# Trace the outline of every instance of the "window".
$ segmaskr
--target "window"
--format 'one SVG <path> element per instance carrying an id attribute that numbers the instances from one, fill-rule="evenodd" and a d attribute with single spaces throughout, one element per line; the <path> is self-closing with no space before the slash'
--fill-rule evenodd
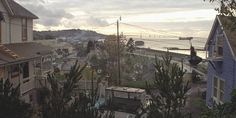
<path id="1" fill-rule="evenodd" d="M 15 78 L 15 77 L 19 76 L 19 66 L 17 65 L 12 65 L 11 68 L 11 78 Z"/>
<path id="2" fill-rule="evenodd" d="M 219 77 L 214 77 L 213 82 L 213 97 L 216 102 L 216 103 L 223 102 L 224 98 L 224 91 L 225 85 L 225 81 L 218 78 Z"/>
<path id="3" fill-rule="evenodd" d="M 220 101 L 223 101 L 224 94 L 225 82 L 222 80 L 220 80 L 220 84 L 219 82 L 220 86 L 219 89 L 220 87 L 219 91 L 220 89 L 219 94 L 220 94 L 219 97 Z"/>
<path id="4" fill-rule="evenodd" d="M 4 75 L 3 76 L 4 72 L 4 69 L 2 68 L 0 68 L 0 80 L 2 80 Z"/>
<path id="5" fill-rule="evenodd" d="M 1 39 L 2 35 L 2 30 L 1 26 L 2 22 L 0 20 L 0 45 L 2 42 L 2 37 Z"/>
<path id="6" fill-rule="evenodd" d="M 23 66 L 22 65 L 23 69 L 23 78 L 28 78 L 29 76 L 29 63 L 27 62 L 22 64 Z"/>
<path id="7" fill-rule="evenodd" d="M 216 57 L 222 57 L 223 55 L 223 35 L 222 37 L 221 35 L 217 37 L 216 44 L 214 50 L 214 52 Z"/>
<path id="8" fill-rule="evenodd" d="M 215 76 L 214 78 L 213 89 L 214 89 L 213 92 L 214 90 L 213 95 L 213 96 L 217 98 L 217 94 L 218 84 L 218 80 Z"/>
<path id="9" fill-rule="evenodd" d="M 223 47 L 222 46 L 220 47 L 219 45 L 218 50 L 218 56 L 223 56 Z"/>
<path id="10" fill-rule="evenodd" d="M 24 18 L 22 20 L 22 41 L 27 41 L 27 20 L 28 19 Z"/>
<path id="11" fill-rule="evenodd" d="M 29 95 L 29 101 L 32 102 L 33 100 L 33 95 Z"/>

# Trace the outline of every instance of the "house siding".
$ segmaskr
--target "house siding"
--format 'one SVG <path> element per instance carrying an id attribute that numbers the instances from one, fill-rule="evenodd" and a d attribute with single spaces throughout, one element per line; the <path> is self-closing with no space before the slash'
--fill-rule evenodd
<path id="1" fill-rule="evenodd" d="M 5 13 L 3 13 L 4 17 L 4 21 L 1 21 L 1 43 L 5 44 L 3 43 L 9 43 L 9 17 L 7 13 L 6 15 L 6 11 L 2 11 Z M 3 9 L 2 7 L 1 9 Z"/>
<path id="2" fill-rule="evenodd" d="M 9 21 L 11 22 L 10 27 L 11 25 L 10 31 L 11 35 L 10 40 L 11 42 L 9 43 L 18 43 L 22 42 L 22 35 L 21 31 L 22 33 L 21 19 L 19 18 L 13 18 Z"/>
<path id="3" fill-rule="evenodd" d="M 235 82 L 236 78 L 234 74 L 236 73 L 235 66 L 235 61 L 233 57 L 232 53 L 230 49 L 230 46 L 226 38 L 224 38 L 223 47 L 223 61 L 221 62 L 213 61 L 213 63 L 217 65 L 215 65 L 216 70 L 210 65 L 212 64 L 208 64 L 208 70 L 207 89 L 207 93 L 206 102 L 208 106 L 212 106 L 213 104 L 213 98 L 212 100 L 213 94 L 213 79 L 215 76 L 220 78 L 220 79 L 225 81 L 225 84 L 223 102 L 225 102 L 230 101 L 231 97 L 231 93 L 233 89 L 235 86 Z M 217 35 L 222 31 L 217 22 L 217 28 L 216 26 L 214 33 L 213 31 L 213 36 L 211 40 L 212 40 L 212 44 L 210 45 L 208 49 L 209 53 L 209 57 L 212 57 L 213 48 L 216 40 Z M 224 37 L 226 37 L 225 34 Z M 219 70 L 221 71 L 218 71 Z"/>
<path id="4" fill-rule="evenodd" d="M 210 64 L 208 66 L 208 72 L 207 87 L 207 91 L 206 102 L 208 106 L 211 106 L 212 104 L 212 95 L 213 93 L 212 88 L 213 84 L 212 86 L 212 81 L 214 70 Z"/>
<path id="5" fill-rule="evenodd" d="M 22 18 L 20 17 L 11 17 L 9 16 L 7 11 L 1 1 L 0 2 L 0 11 L 3 13 L 4 17 L 4 21 L 1 21 L 1 43 L 4 44 L 15 43 L 19 43 L 23 42 L 22 39 Z M 33 19 L 27 19 L 27 42 L 32 42 L 33 40 Z"/>
<path id="6" fill-rule="evenodd" d="M 233 58 L 232 54 L 230 50 L 230 48 L 227 42 L 227 40 L 224 41 L 224 46 L 223 50 L 224 48 L 223 54 L 224 52 L 223 59 L 223 68 L 222 79 L 225 80 L 225 87 L 224 102 L 230 101 L 231 97 L 231 93 L 233 88 L 234 74 L 235 70 L 234 66 L 235 66 L 234 64 L 235 62 Z"/>

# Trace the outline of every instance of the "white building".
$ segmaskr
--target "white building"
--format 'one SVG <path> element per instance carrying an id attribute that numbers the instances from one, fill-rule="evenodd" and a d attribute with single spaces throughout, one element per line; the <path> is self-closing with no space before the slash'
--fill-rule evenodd
<path id="1" fill-rule="evenodd" d="M 0 59 L 0 79 L 4 80 L 8 79 L 12 82 L 14 86 L 20 85 L 20 94 L 22 99 L 31 104 L 34 105 L 37 103 L 37 89 L 43 84 L 45 84 L 45 80 L 42 81 L 43 63 L 46 57 L 50 56 L 51 52 L 51 48 L 33 42 L 33 19 L 37 19 L 38 17 L 17 3 L 13 0 L 0 0 Z"/>

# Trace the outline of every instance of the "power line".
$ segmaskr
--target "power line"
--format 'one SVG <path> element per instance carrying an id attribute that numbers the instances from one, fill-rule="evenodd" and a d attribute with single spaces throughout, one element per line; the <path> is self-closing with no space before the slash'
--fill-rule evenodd
<path id="1" fill-rule="evenodd" d="M 136 25 L 126 23 L 122 23 L 122 24 L 127 25 L 134 27 L 139 28 L 146 30 L 149 30 L 156 33 L 164 32 L 165 33 L 169 33 L 167 35 L 169 36 L 178 37 L 180 36 L 176 36 L 178 35 L 172 33 L 171 35 L 171 33 L 159 30 L 151 29 L 153 28 L 148 28 Z"/>

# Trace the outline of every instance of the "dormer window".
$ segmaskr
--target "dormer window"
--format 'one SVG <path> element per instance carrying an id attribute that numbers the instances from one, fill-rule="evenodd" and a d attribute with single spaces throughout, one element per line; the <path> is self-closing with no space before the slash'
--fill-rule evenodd
<path id="1" fill-rule="evenodd" d="M 27 19 L 26 18 L 22 18 L 22 41 L 27 41 Z"/>
<path id="2" fill-rule="evenodd" d="M 214 49 L 214 56 L 217 57 L 222 57 L 223 55 L 223 37 L 224 36 L 220 35 L 218 36 L 217 36 Z"/>

